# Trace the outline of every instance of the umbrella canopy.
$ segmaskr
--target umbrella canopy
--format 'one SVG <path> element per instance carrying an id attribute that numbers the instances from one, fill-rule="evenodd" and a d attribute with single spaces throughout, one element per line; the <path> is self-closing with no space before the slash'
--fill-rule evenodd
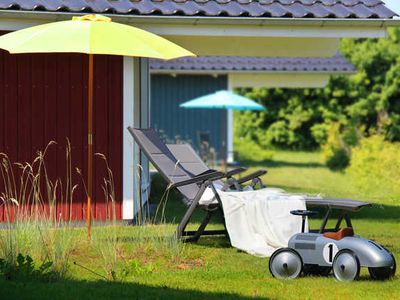
<path id="1" fill-rule="evenodd" d="M 264 110 L 265 108 L 261 105 L 252 100 L 236 94 L 232 92 L 222 90 L 224 91 L 218 91 L 214 93 L 196 98 L 187 102 L 180 104 L 180 107 L 189 108 L 218 109 L 245 110 Z M 221 128 L 223 138 L 221 145 L 221 155 L 223 168 L 226 169 L 225 158 L 224 152 L 226 136 L 226 132 L 222 124 Z M 221 120 L 224 125 L 224 119 L 222 116 Z"/>
<path id="2" fill-rule="evenodd" d="M 189 108 L 221 109 L 244 110 L 264 110 L 265 108 L 261 105 L 249 99 L 239 95 L 233 93 L 229 91 L 219 91 L 214 93 L 196 98 L 181 104 L 180 107 Z"/>
<path id="3" fill-rule="evenodd" d="M 93 81 L 93 54 L 120 55 L 138 57 L 147 57 L 165 59 L 169 59 L 187 56 L 195 56 L 193 53 L 159 36 L 134 27 L 112 22 L 110 18 L 99 15 L 87 15 L 79 17 L 75 17 L 71 20 L 52 23 L 32 27 L 7 34 L 0 37 L 0 47 L 12 53 L 84 53 L 89 54 L 88 91 L 88 173 L 87 196 L 87 211 L 88 237 L 90 237 L 91 217 L 91 200 L 93 192 Z"/>
<path id="4" fill-rule="evenodd" d="M 50 23 L 32 27 L 7 34 L 0 37 L 0 48 L 4 49 L 12 53 L 75 53 L 98 54 L 117 55 L 169 59 L 187 56 L 195 56 L 193 53 L 161 37 L 146 31 L 130 26 L 118 23 L 112 22 L 110 18 L 100 15 L 88 15 L 80 17 L 73 17 L 72 20 Z"/>

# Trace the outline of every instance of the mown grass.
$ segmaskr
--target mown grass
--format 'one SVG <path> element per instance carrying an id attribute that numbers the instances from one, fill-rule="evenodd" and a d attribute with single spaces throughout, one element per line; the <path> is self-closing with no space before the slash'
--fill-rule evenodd
<path id="1" fill-rule="evenodd" d="M 0 280 L 0 291 L 1 299 L 136 299 L 214 299 L 218 298 L 237 299 L 386 299 L 400 299 L 400 279 L 397 275 L 393 280 L 382 282 L 371 281 L 366 270 L 363 270 L 359 281 L 348 283 L 338 283 L 331 277 L 304 277 L 291 281 L 280 281 L 272 278 L 268 270 L 268 259 L 254 257 L 230 247 L 229 242 L 223 237 L 201 238 L 197 244 L 175 244 L 173 240 L 161 238 L 170 235 L 175 231 L 175 223 L 185 208 L 171 192 L 167 205 L 166 221 L 169 225 L 151 225 L 143 227 L 129 227 L 119 224 L 114 227 L 110 224 L 105 232 L 101 226 L 93 228 L 93 237 L 98 233 L 95 247 L 82 238 L 70 256 L 70 261 L 78 264 L 71 264 L 68 279 L 49 283 L 41 281 L 16 282 Z M 353 224 L 357 233 L 365 237 L 373 239 L 389 248 L 400 261 L 400 205 L 388 201 L 384 191 L 377 191 L 376 196 L 353 188 L 349 174 L 330 172 L 320 162 L 319 153 L 286 152 L 277 152 L 272 161 L 251 166 L 251 169 L 262 167 L 268 168 L 269 172 L 264 178 L 267 185 L 280 187 L 290 191 L 369 200 L 374 201 L 375 205 L 354 216 Z M 107 237 L 116 234 L 115 252 L 117 257 L 115 269 L 117 273 L 115 280 L 106 275 L 104 257 L 99 254 L 99 249 L 108 248 Z M 75 228 L 78 236 L 84 236 L 83 228 Z M 210 227 L 220 227 L 217 219 Z M 200 220 L 200 215 L 196 213 L 195 222 Z M 316 219 L 311 225 L 316 226 L 320 224 Z"/>
<path id="2" fill-rule="evenodd" d="M 400 199 L 396 200 L 392 200 L 389 194 L 383 189 L 378 189 L 374 191 L 368 190 L 368 192 L 361 188 L 357 187 L 355 178 L 343 171 L 344 172 L 331 171 L 324 165 L 322 156 L 320 152 L 306 152 L 276 151 L 272 160 L 261 163 L 254 164 L 251 162 L 245 162 L 252 167 L 248 171 L 253 171 L 258 168 L 263 167 L 270 171 L 263 178 L 270 186 L 279 187 L 289 191 L 313 194 L 320 194 L 321 196 L 340 197 L 372 201 L 380 204 L 395 205 L 400 205 Z M 371 173 L 372 179 L 375 175 Z"/>

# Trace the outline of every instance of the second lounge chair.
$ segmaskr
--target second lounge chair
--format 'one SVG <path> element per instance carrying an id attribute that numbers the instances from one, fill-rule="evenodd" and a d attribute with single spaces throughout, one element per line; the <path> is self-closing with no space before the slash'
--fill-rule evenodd
<path id="1" fill-rule="evenodd" d="M 195 151 L 190 144 L 167 144 L 168 148 L 184 168 L 190 172 L 197 174 L 203 173 L 211 170 L 204 162 L 201 158 Z M 265 186 L 261 178 L 261 176 L 267 173 L 267 170 L 261 169 L 247 175 L 243 176 L 239 178 L 234 178 L 233 175 L 239 175 L 247 169 L 242 167 L 231 170 L 226 173 L 229 179 L 225 181 L 219 181 L 220 185 L 227 189 L 235 188 L 237 190 L 241 190 L 245 187 L 250 187 L 254 189 L 257 185 L 260 188 L 264 188 Z M 251 183 L 243 187 L 243 184 L 247 183 L 249 182 Z"/>

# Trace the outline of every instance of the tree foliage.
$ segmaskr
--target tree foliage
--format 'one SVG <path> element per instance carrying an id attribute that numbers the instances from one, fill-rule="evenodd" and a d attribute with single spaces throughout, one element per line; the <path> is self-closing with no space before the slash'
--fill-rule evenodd
<path id="1" fill-rule="evenodd" d="M 326 87 L 317 89 L 284 89 L 280 88 L 272 89 L 263 88 L 251 89 L 237 89 L 240 93 L 261 103 L 268 109 L 264 112 L 247 112 L 237 113 L 235 117 L 235 136 L 245 138 L 250 138 L 262 146 L 275 146 L 296 149 L 309 149 L 316 148 L 326 143 L 329 130 L 333 124 L 340 123 L 343 131 L 350 131 L 355 128 L 366 135 L 370 135 L 375 133 L 382 134 L 388 141 L 400 141 L 400 29 L 390 29 L 388 39 L 346 39 L 341 42 L 341 53 L 349 59 L 357 68 L 357 74 L 350 76 L 336 76 L 332 78 Z"/>

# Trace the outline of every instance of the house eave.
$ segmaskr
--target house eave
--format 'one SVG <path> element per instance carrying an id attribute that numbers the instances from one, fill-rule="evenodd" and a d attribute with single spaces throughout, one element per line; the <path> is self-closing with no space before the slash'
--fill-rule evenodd
<path id="1" fill-rule="evenodd" d="M 150 70 L 150 75 L 173 75 L 171 76 L 178 75 L 208 75 L 212 76 L 217 75 L 242 74 L 274 74 L 278 75 L 282 74 L 289 75 L 287 74 L 298 75 L 334 75 L 352 75 L 356 74 L 356 71 L 296 71 L 276 71 L 268 70 L 264 71 L 238 70 L 227 71 L 223 70 L 214 70 L 216 71 L 210 70 Z"/>
<path id="2" fill-rule="evenodd" d="M 157 23 L 162 20 L 163 23 L 177 23 L 206 24 L 213 24 L 222 22 L 229 24 L 233 24 L 237 23 L 244 24 L 250 24 L 261 25 L 265 24 L 276 25 L 288 25 L 292 24 L 314 26 L 347 26 L 351 25 L 364 26 L 376 26 L 383 27 L 400 26 L 400 17 L 390 18 L 391 19 L 365 18 L 290 18 L 268 17 L 233 17 L 183 16 L 153 15 L 114 14 L 110 14 L 104 13 L 113 19 L 126 20 L 125 23 L 129 23 L 129 20 L 133 20 L 137 19 L 144 20 L 149 23 Z M 89 14 L 86 12 L 62 12 L 40 11 L 3 10 L 0 10 L 0 16 L 13 16 L 15 17 L 19 15 L 25 17 L 29 15 L 36 18 L 43 18 L 57 20 L 63 20 L 68 19 L 72 16 L 77 15 L 82 15 Z"/>
<path id="3" fill-rule="evenodd" d="M 162 35 L 203 35 L 208 34 L 212 36 L 224 35 L 225 36 L 257 36 L 316 37 L 336 38 L 349 37 L 382 37 L 386 36 L 386 27 L 400 26 L 400 19 L 366 19 L 312 18 L 291 18 L 243 17 L 210 17 L 172 16 L 147 16 L 112 14 L 106 14 L 116 21 L 137 26 Z M 12 10 L 2 10 L 0 13 L 0 30 L 14 30 L 51 21 L 65 20 L 70 19 L 72 15 L 87 14 L 85 13 L 57 12 L 25 11 Z"/>
<path id="4" fill-rule="evenodd" d="M 219 24 L 222 22 L 225 24 L 257 25 L 258 26 L 268 25 L 287 26 L 295 24 L 301 26 L 316 26 L 320 27 L 343 26 L 389 27 L 396 26 L 400 26 L 400 19 L 356 19 L 334 18 L 283 18 L 261 17 L 207 17 L 185 16 L 181 16 L 177 17 L 173 16 L 148 16 L 126 15 L 113 14 L 109 17 L 117 18 L 122 20 L 126 18 L 130 20 L 139 19 L 143 20 L 144 19 L 149 23 L 156 23 L 162 20 L 163 23 L 168 23 L 172 24 L 181 23 L 189 23 L 193 25 L 208 24 Z"/>

